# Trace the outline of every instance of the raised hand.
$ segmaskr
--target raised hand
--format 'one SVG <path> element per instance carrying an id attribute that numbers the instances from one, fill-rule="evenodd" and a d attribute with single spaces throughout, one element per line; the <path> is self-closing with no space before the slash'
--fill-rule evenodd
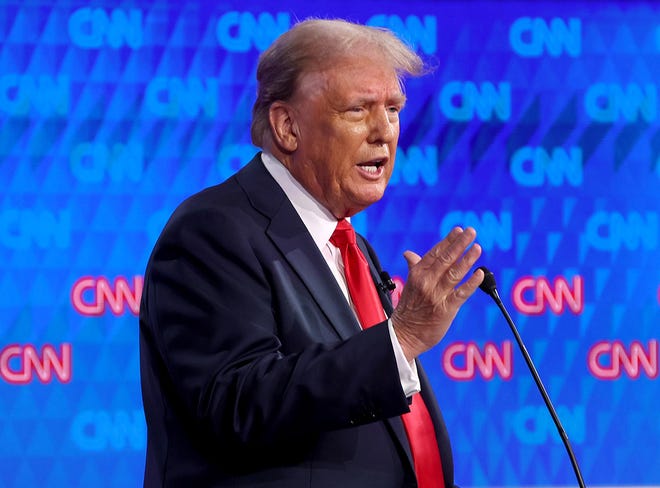
<path id="1" fill-rule="evenodd" d="M 407 261 L 409 270 L 408 277 L 397 306 L 392 316 L 393 326 L 404 353 L 409 361 L 433 347 L 443 338 L 463 303 L 472 295 L 484 278 L 483 272 L 479 269 L 467 280 L 461 283 L 481 254 L 481 248 L 476 242 L 471 246 L 476 237 L 476 231 L 470 227 L 463 229 L 456 226 L 443 240 L 438 243 L 422 257 L 411 251 L 405 251 L 404 256 Z"/>

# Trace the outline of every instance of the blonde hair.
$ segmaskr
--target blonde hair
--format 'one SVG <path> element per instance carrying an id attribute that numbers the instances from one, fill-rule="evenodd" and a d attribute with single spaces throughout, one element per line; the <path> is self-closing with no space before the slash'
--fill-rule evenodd
<path id="1" fill-rule="evenodd" d="M 257 69 L 257 97 L 252 110 L 251 139 L 256 146 L 263 147 L 264 137 L 269 130 L 269 108 L 274 101 L 288 101 L 296 91 L 299 78 L 303 73 L 328 66 L 339 58 L 352 56 L 365 52 L 365 48 L 374 48 L 382 52 L 391 65 L 401 82 L 405 76 L 418 76 L 423 73 L 424 64 L 421 58 L 408 46 L 390 31 L 386 29 L 362 25 L 339 19 L 328 20 L 322 19 L 309 19 L 299 23 L 276 39 L 273 43 L 260 57 Z"/>

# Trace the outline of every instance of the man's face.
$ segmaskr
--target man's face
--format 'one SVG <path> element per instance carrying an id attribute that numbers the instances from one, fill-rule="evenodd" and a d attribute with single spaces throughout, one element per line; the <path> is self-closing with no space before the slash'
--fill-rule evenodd
<path id="1" fill-rule="evenodd" d="M 338 218 L 350 216 L 362 210 L 382 197 L 392 172 L 399 133 L 399 113 L 406 101 L 394 70 L 378 55 L 370 56 L 366 52 L 364 56 L 336 62 L 325 70 L 306 73 L 301 77 L 296 93 L 289 104 L 293 110 L 297 144 L 287 165 L 290 172 L 308 191 Z"/>

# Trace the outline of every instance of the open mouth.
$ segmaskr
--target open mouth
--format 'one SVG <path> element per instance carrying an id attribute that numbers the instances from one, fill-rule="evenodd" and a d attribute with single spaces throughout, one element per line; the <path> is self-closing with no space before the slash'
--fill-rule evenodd
<path id="1" fill-rule="evenodd" d="M 382 173 L 382 168 L 385 163 L 385 159 L 378 159 L 359 164 L 358 166 L 362 171 L 367 173 L 371 175 L 377 176 Z"/>

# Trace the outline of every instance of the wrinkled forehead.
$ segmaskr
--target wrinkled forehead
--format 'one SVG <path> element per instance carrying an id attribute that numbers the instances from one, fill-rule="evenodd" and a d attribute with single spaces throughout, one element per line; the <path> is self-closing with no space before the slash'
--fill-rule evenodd
<path id="1" fill-rule="evenodd" d="M 295 92 L 318 93 L 330 93 L 337 95 L 348 92 L 356 92 L 378 94 L 391 97 L 403 96 L 403 86 L 400 78 L 396 70 L 388 58 L 378 51 L 347 55 L 337 55 L 310 65 L 299 75 Z"/>

